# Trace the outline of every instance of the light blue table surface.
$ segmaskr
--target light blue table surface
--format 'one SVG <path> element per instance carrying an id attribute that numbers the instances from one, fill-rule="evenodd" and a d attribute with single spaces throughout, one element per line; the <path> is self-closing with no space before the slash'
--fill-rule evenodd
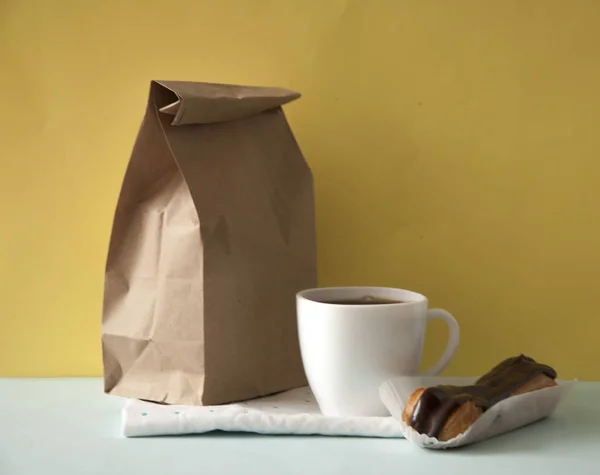
<path id="1" fill-rule="evenodd" d="M 417 448 L 403 439 L 333 438 L 214 433 L 204 435 L 127 439 L 120 436 L 120 410 L 124 401 L 103 394 L 101 379 L 0 379 L 0 475 L 50 475 L 77 474 L 127 475 L 248 474 L 275 475 L 296 474 L 375 474 L 505 475 L 514 474 L 600 474 L 600 383 L 579 383 L 551 418 L 473 446 L 447 451 L 434 451 Z"/>

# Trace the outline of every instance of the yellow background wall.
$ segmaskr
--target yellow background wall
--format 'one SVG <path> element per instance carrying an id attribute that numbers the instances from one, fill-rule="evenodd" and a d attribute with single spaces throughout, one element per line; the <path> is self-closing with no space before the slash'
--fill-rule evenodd
<path id="1" fill-rule="evenodd" d="M 286 110 L 316 177 L 321 285 L 366 284 L 398 286 L 427 293 L 433 304 L 452 310 L 462 325 L 462 345 L 447 373 L 472 375 L 486 370 L 497 360 L 521 351 L 555 366 L 563 377 L 600 378 L 600 318 L 597 314 L 600 273 L 600 2 L 593 0 L 403 1 L 313 0 L 126 1 L 6 0 L 0 3 L 0 105 L 0 376 L 99 375 L 101 370 L 99 336 L 104 263 L 113 210 L 129 153 L 144 109 L 150 79 L 181 79 L 285 86 L 301 91 L 305 96 Z M 428 340 L 425 363 L 435 360 L 445 339 L 444 329 L 435 325 Z"/>

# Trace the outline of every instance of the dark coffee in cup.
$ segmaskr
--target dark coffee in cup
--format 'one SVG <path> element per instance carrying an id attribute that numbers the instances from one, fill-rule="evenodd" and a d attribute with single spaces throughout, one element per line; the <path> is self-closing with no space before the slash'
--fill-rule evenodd
<path id="1" fill-rule="evenodd" d="M 322 414 L 331 417 L 389 417 L 390 413 L 381 400 L 378 389 L 384 381 L 400 376 L 418 375 L 428 320 L 443 319 L 449 326 L 448 343 L 440 360 L 423 374 L 436 375 L 444 369 L 455 352 L 459 342 L 460 331 L 456 320 L 446 311 L 439 309 L 428 309 L 428 299 L 423 295 L 402 289 L 357 286 L 308 289 L 297 293 L 298 332 L 303 362 L 308 381 Z"/>
<path id="2" fill-rule="evenodd" d="M 371 305 L 394 304 L 404 303 L 407 301 L 400 300 L 383 298 L 379 297 L 369 296 L 363 296 L 365 297 L 355 298 L 338 299 L 328 300 L 323 300 L 322 303 L 325 303 L 341 305 Z"/>

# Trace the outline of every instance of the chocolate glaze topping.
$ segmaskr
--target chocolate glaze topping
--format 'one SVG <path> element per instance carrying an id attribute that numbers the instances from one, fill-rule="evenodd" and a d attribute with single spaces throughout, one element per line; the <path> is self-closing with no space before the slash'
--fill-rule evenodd
<path id="1" fill-rule="evenodd" d="M 521 354 L 519 356 L 506 359 L 480 378 L 471 386 L 456 386 L 442 385 L 428 388 L 424 391 L 414 407 L 409 423 L 417 432 L 433 437 L 437 437 L 451 413 L 465 402 L 472 401 L 483 411 L 509 396 L 522 385 L 538 374 L 544 374 L 553 379 L 556 378 L 556 370 L 546 365 L 540 364 L 531 358 Z"/>

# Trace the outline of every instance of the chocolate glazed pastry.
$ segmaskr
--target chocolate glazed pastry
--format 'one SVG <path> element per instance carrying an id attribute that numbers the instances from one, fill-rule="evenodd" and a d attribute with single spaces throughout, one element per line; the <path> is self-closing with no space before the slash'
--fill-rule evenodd
<path id="1" fill-rule="evenodd" d="M 504 360 L 470 386 L 456 386 L 442 385 L 426 388 L 419 388 L 412 393 L 404 409 L 402 419 L 416 431 L 442 441 L 450 440 L 467 429 L 484 412 L 498 402 L 512 396 L 555 385 L 556 371 L 549 366 L 541 364 L 523 354 Z"/>

